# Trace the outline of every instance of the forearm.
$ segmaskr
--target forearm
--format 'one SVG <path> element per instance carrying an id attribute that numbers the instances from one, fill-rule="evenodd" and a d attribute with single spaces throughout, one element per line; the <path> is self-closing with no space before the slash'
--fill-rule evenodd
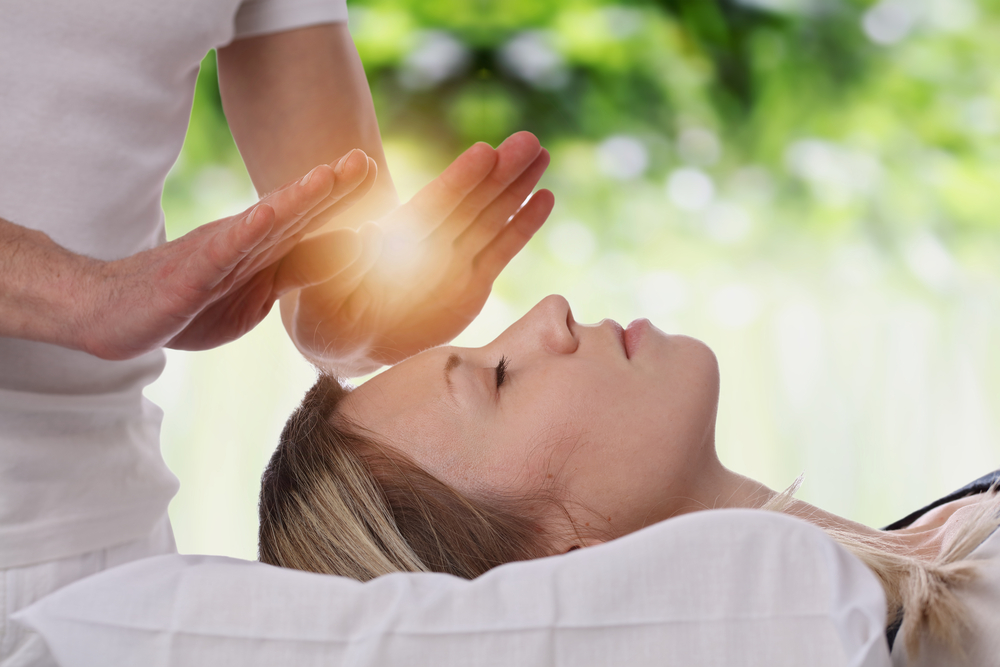
<path id="1" fill-rule="evenodd" d="M 299 351 L 311 364 L 324 373 L 346 379 L 358 377 L 372 373 L 385 365 L 370 358 L 371 352 L 366 345 L 349 346 L 345 349 L 338 340 L 322 340 L 318 331 L 304 332 L 299 330 L 297 311 L 301 306 L 297 294 L 280 300 L 280 315 L 288 335 Z M 328 335 L 337 336 L 336 332 L 327 331 Z"/>
<path id="2" fill-rule="evenodd" d="M 239 40 L 218 51 L 221 96 L 232 133 L 257 190 L 264 194 L 300 176 L 317 164 L 331 162 L 355 148 L 363 149 L 378 165 L 378 177 L 371 191 L 349 210 L 338 215 L 334 225 L 357 227 L 363 222 L 380 218 L 399 204 L 386 162 L 371 96 L 363 68 L 345 24 L 330 24 Z"/>
<path id="3" fill-rule="evenodd" d="M 345 24 L 329 24 L 239 40 L 218 51 L 220 93 L 231 131 L 258 192 L 266 192 L 304 173 L 320 162 L 329 162 L 357 147 L 363 150 L 375 161 L 378 176 L 368 194 L 346 211 L 324 221 L 325 228 L 342 227 L 358 228 L 365 222 L 379 219 L 398 206 L 398 199 L 387 166 L 370 91 L 359 56 Z M 332 359 L 328 347 L 301 332 L 292 322 L 300 305 L 298 290 L 281 296 L 281 309 L 287 332 L 305 356 L 324 369 L 352 373 L 370 365 L 339 353 Z"/>
<path id="4" fill-rule="evenodd" d="M 81 324 L 86 318 L 86 306 L 94 300 L 87 292 L 102 262 L 73 253 L 58 245 L 43 233 L 20 226 L 0 218 L 0 336 L 28 339 L 83 350 L 87 345 Z"/>

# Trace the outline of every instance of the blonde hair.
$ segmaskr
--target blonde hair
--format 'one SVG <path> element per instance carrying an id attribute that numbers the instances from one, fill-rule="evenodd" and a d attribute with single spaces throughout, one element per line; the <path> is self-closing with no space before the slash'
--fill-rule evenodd
<path id="1" fill-rule="evenodd" d="M 885 592 L 887 603 L 887 626 L 902 618 L 899 635 L 911 660 L 918 655 L 922 636 L 928 635 L 943 644 L 956 655 L 963 654 L 962 636 L 969 626 L 965 608 L 955 593 L 976 578 L 976 561 L 966 559 L 1000 524 L 1000 496 L 994 483 L 952 538 L 931 561 L 900 552 L 890 544 L 891 533 L 876 537 L 863 536 L 834 526 L 818 524 L 830 536 L 865 564 L 878 578 Z M 794 495 L 802 481 L 801 475 L 790 487 L 764 504 L 761 509 L 786 513 L 793 503 Z"/>
<path id="2" fill-rule="evenodd" d="M 347 391 L 334 377 L 321 376 L 287 423 L 262 478 L 259 508 L 259 561 L 301 570 L 345 576 L 363 581 L 392 572 L 444 572 L 472 579 L 502 563 L 545 556 L 543 528 L 530 514 L 546 498 L 471 498 L 431 475 L 402 453 L 382 445 L 334 412 Z"/>
<path id="3" fill-rule="evenodd" d="M 260 498 L 259 559 L 265 563 L 302 570 L 345 576 L 364 581 L 390 572 L 444 572 L 471 579 L 502 563 L 551 555 L 545 548 L 550 536 L 543 528 L 541 506 L 555 502 L 552 497 L 524 498 L 502 497 L 472 498 L 434 477 L 401 453 L 382 444 L 336 414 L 336 406 L 348 391 L 334 377 L 321 376 L 286 424 L 277 447 L 263 475 Z M 966 557 L 1000 525 L 1000 497 L 994 487 L 945 548 L 931 562 L 897 551 L 886 538 L 862 536 L 830 525 L 819 526 L 872 570 L 884 588 L 888 606 L 887 626 L 903 616 L 900 635 L 910 656 L 915 657 L 925 630 L 959 655 L 967 618 L 955 591 L 975 578 L 975 562 Z M 760 509 L 787 512 L 802 478 L 764 504 Z"/>

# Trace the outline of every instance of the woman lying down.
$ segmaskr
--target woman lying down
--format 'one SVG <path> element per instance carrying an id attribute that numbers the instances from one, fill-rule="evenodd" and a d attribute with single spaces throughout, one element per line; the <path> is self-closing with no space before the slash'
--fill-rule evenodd
<path id="1" fill-rule="evenodd" d="M 366 580 L 396 571 L 438 571 L 471 579 L 502 563 L 558 554 L 607 541 L 681 514 L 709 508 L 762 508 L 785 512 L 819 525 L 872 569 L 883 584 L 889 606 L 889 635 L 894 636 L 900 620 L 908 654 L 915 655 L 924 632 L 961 653 L 963 609 L 953 591 L 976 577 L 974 562 L 965 559 L 999 524 L 992 475 L 885 530 L 870 528 L 792 498 L 793 488 L 780 494 L 721 465 L 713 444 L 720 377 L 715 356 L 703 343 L 685 336 L 665 334 L 643 319 L 624 329 L 610 319 L 591 326 L 575 322 L 566 299 L 550 295 L 488 345 L 477 349 L 438 347 L 412 357 L 350 391 L 332 377 L 321 377 L 289 420 L 263 478 L 260 503 L 260 559 L 270 564 Z"/>

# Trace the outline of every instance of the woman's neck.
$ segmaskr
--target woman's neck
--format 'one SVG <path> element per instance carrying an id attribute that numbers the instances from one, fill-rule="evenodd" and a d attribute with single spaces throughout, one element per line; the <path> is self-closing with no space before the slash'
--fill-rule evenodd
<path id="1" fill-rule="evenodd" d="M 940 552 L 943 528 L 929 527 L 925 530 L 913 532 L 890 533 L 853 521 L 800 500 L 793 498 L 781 511 L 809 522 L 821 528 L 844 533 L 867 540 L 875 541 L 898 553 L 923 558 L 933 558 Z M 714 498 L 704 500 L 705 506 L 711 508 L 761 508 L 780 494 L 762 483 L 719 466 L 711 487 Z"/>

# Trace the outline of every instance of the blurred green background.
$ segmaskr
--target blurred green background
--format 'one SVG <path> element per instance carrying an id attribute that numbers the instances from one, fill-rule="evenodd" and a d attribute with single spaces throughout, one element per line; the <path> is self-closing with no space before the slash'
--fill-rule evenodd
<path id="1" fill-rule="evenodd" d="M 724 464 L 780 489 L 805 471 L 800 497 L 837 513 L 880 526 L 1000 465 L 1000 358 L 1000 251 L 997 209 L 1000 159 L 1000 0 L 644 0 L 353 0 L 350 26 L 370 80 L 392 174 L 403 198 L 409 197 L 469 144 L 527 129 L 536 133 L 554 157 L 542 184 L 556 193 L 557 205 L 548 223 L 501 277 L 483 314 L 457 343 L 484 344 L 546 294 L 564 293 L 579 321 L 648 317 L 662 329 L 700 337 L 716 350 L 723 374 L 717 444 Z M 164 456 L 183 484 L 170 509 L 180 550 L 255 558 L 257 481 L 285 419 L 314 379 L 273 316 L 241 341 L 208 353 L 170 353 L 169 369 L 146 393 L 165 409 Z M 226 126 L 218 95 L 213 53 L 202 64 L 189 135 L 162 198 L 170 237 L 245 207 L 256 198 Z"/>

